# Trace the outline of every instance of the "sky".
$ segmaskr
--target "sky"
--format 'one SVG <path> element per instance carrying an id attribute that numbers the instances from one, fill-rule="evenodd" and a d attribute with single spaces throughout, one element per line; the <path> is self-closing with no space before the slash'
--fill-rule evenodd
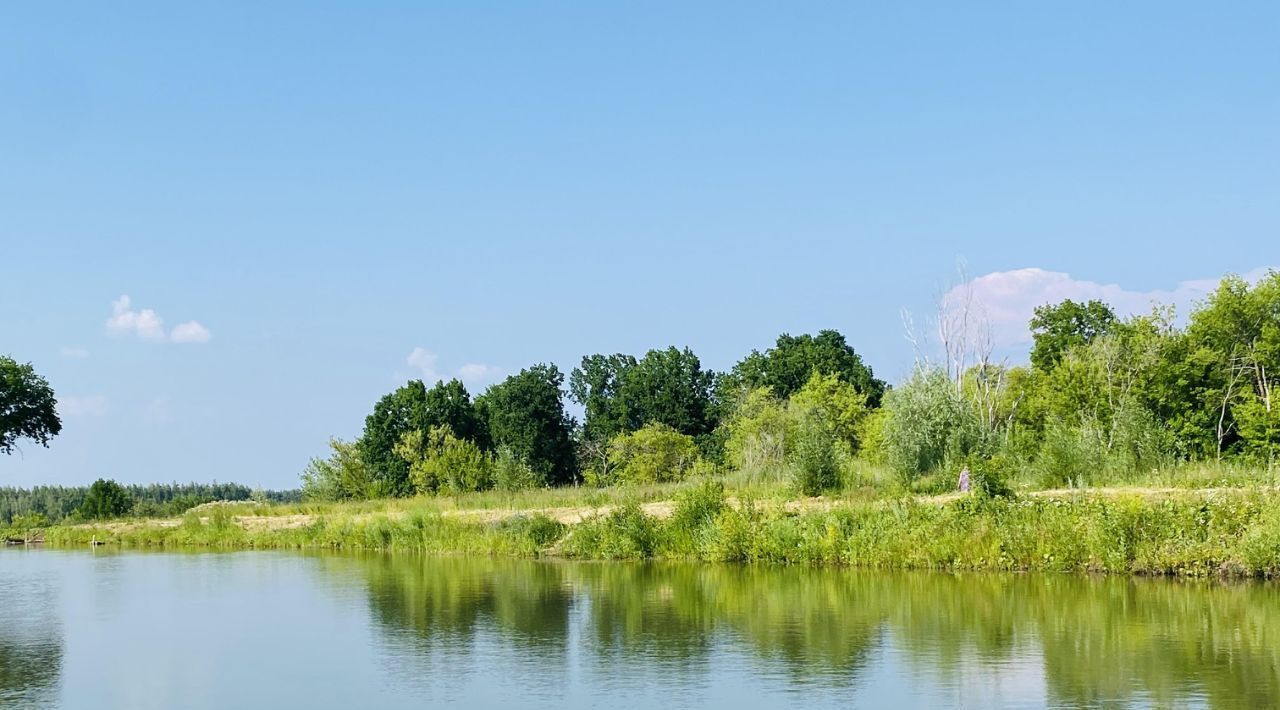
<path id="1" fill-rule="evenodd" d="M 551 362 L 568 372 L 584 355 L 686 345 L 718 371 L 782 334 L 838 328 L 881 378 L 896 382 L 910 371 L 915 353 L 904 335 L 904 309 L 921 330 L 939 297 L 968 279 L 1011 357 L 1026 357 L 1026 320 L 1035 304 L 1067 297 L 1105 297 L 1126 312 L 1144 311 L 1154 297 L 1188 306 L 1226 273 L 1259 275 L 1280 262 L 1280 8 L 1273 2 L 1163 3 L 589 3 L 547 2 L 9 3 L 0 8 L 0 352 L 33 364 L 57 391 L 64 429 L 47 450 L 31 444 L 0 460 L 0 485 L 213 480 L 292 488 L 309 457 L 324 454 L 329 437 L 354 438 L 377 398 L 412 377 L 462 377 L 473 393 L 531 363 Z"/>

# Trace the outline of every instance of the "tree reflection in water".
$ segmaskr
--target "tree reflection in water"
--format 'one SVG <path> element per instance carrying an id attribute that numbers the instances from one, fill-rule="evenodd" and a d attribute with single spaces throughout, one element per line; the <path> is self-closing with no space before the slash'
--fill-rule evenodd
<path id="1" fill-rule="evenodd" d="M 1201 702 L 1210 705 L 1276 706 L 1280 701 L 1280 597 L 1274 585 L 1197 583 L 1121 578 L 1035 575 L 888 573 L 871 571 L 708 565 L 539 562 L 456 557 L 377 556 L 357 559 L 368 582 L 371 611 L 396 657 L 427 666 L 474 648 L 477 636 L 488 635 L 544 672 L 564 673 L 572 647 L 583 662 L 624 675 L 634 668 L 689 678 L 712 672 L 716 654 L 745 653 L 762 672 L 783 674 L 793 681 L 850 688 L 890 651 L 921 679 L 956 687 L 1030 662 L 1041 667 L 1047 702 L 1074 706 L 1139 701 L 1161 705 Z"/>

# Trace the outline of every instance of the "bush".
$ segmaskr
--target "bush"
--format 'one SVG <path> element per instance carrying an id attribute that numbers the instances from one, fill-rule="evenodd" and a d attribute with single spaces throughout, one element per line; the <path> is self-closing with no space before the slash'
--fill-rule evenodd
<path id="1" fill-rule="evenodd" d="M 919 476 L 935 469 L 949 457 L 966 457 L 980 443 L 980 424 L 974 412 L 962 398 L 947 375 L 939 369 L 918 368 L 903 385 L 888 392 L 885 401 L 884 436 L 886 459 L 907 485 Z"/>
<path id="2" fill-rule="evenodd" d="M 753 473 L 764 470 L 779 469 L 785 464 L 786 443 L 788 424 L 787 411 L 774 397 L 770 388 L 762 387 L 749 392 L 736 407 L 726 426 L 728 433 L 725 443 L 727 461 L 738 470 Z"/>
<path id="3" fill-rule="evenodd" d="M 614 470 L 613 478 L 619 482 L 641 484 L 682 480 L 690 471 L 698 459 L 698 449 L 694 439 L 660 423 L 650 423 L 637 431 L 617 436 L 610 442 L 609 461 Z"/>
<path id="4" fill-rule="evenodd" d="M 457 438 L 448 426 L 432 427 L 425 437 L 421 431 L 414 430 L 405 434 L 400 444 L 395 447 L 395 452 L 409 463 L 409 479 L 419 494 L 450 494 L 486 490 L 493 486 L 492 460 L 471 440 Z"/>
<path id="5" fill-rule="evenodd" d="M 513 491 L 544 487 L 546 481 L 509 447 L 501 446 L 497 451 L 492 464 L 494 485 L 498 490 Z"/>
<path id="6" fill-rule="evenodd" d="M 836 436 L 826 422 L 815 413 L 803 419 L 797 426 L 792 449 L 788 456 L 796 486 L 803 495 L 816 496 L 839 485 L 840 470 Z"/>
<path id="7" fill-rule="evenodd" d="M 1085 420 L 1080 426 L 1072 426 L 1054 421 L 1046 425 L 1042 445 L 1034 463 L 1039 475 L 1039 484 L 1047 488 L 1087 485 L 1106 466 L 1106 448 L 1101 433 L 1091 420 Z"/>
<path id="8" fill-rule="evenodd" d="M 387 493 L 383 483 L 379 481 L 365 461 L 357 444 L 335 439 L 330 440 L 331 455 L 328 459 L 313 458 L 302 474 L 302 498 L 309 501 L 330 501 L 356 499 L 368 499 L 381 497 Z"/>

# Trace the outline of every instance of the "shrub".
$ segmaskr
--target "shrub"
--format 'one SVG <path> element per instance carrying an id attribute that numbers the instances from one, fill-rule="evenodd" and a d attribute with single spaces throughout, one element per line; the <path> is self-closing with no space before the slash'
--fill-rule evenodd
<path id="1" fill-rule="evenodd" d="M 640 484 L 683 480 L 698 459 L 698 449 L 694 439 L 660 423 L 651 423 L 636 431 L 615 437 L 610 443 L 609 460 L 614 469 L 614 477 L 619 482 Z"/>
<path id="2" fill-rule="evenodd" d="M 494 486 L 499 490 L 513 491 L 544 487 L 546 481 L 509 447 L 501 446 L 493 459 L 492 465 Z"/>
<path id="3" fill-rule="evenodd" d="M 786 410 L 774 397 L 770 388 L 762 387 L 751 391 L 739 402 L 727 424 L 728 435 L 725 444 L 726 456 L 730 464 L 739 470 L 752 473 L 764 470 L 781 468 L 785 461 L 785 445 L 787 436 L 788 420 Z"/>
<path id="4" fill-rule="evenodd" d="M 328 459 L 313 458 L 302 474 L 302 498 L 309 501 L 331 501 L 353 499 L 368 499 L 380 497 L 386 494 L 385 484 L 379 481 L 364 459 L 357 444 L 335 439 L 330 440 L 329 445 L 332 452 Z"/>
<path id="5" fill-rule="evenodd" d="M 1106 464 L 1106 448 L 1101 433 L 1091 420 L 1085 420 L 1080 426 L 1073 426 L 1054 421 L 1046 425 L 1042 444 L 1035 463 L 1041 485 L 1048 488 L 1067 486 L 1086 486 Z"/>
<path id="6" fill-rule="evenodd" d="M 410 464 L 409 478 L 416 491 L 421 494 L 452 494 L 490 489 L 493 485 L 492 462 L 472 440 L 456 438 L 449 426 L 431 427 L 425 436 L 421 431 L 415 430 L 406 433 L 394 451 Z"/>
<path id="7" fill-rule="evenodd" d="M 840 470 L 836 436 L 829 425 L 815 412 L 803 418 L 797 425 L 792 450 L 788 456 L 796 486 L 803 495 L 816 496 L 839 485 Z"/>
<path id="8" fill-rule="evenodd" d="M 942 370 L 918 367 L 903 385 L 887 393 L 885 403 L 884 437 L 886 458 L 891 467 L 908 483 L 939 466 L 948 456 L 967 456 L 980 442 L 980 425 L 973 411 L 957 392 L 956 387 Z"/>
<path id="9" fill-rule="evenodd" d="M 851 452 L 858 450 L 860 424 L 868 413 L 866 395 L 859 393 L 853 385 L 840 379 L 836 376 L 814 373 L 804 386 L 792 395 L 788 403 L 788 409 L 798 420 L 815 416 L 819 417 L 834 437 L 848 447 Z"/>

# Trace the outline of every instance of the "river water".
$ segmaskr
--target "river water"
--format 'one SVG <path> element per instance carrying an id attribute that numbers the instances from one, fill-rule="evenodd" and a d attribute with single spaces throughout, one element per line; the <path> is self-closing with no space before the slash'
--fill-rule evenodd
<path id="1" fill-rule="evenodd" d="M 0 549 L 0 707 L 133 708 L 418 708 L 427 706 L 580 708 L 777 707 L 1280 707 L 1280 589 L 1275 586 L 1056 575 L 940 574 L 703 565 L 545 562 L 403 555 L 296 554 L 267 552 L 181 554 Z"/>

